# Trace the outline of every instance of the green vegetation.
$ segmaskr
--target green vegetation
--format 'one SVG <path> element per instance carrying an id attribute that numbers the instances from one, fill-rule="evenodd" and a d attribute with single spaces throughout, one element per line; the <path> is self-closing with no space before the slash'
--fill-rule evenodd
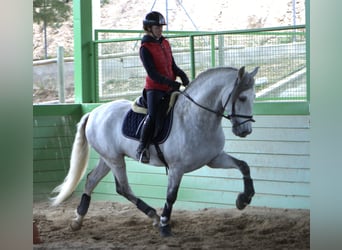
<path id="1" fill-rule="evenodd" d="M 71 14 L 71 8 L 69 4 L 68 5 L 68 0 L 61 1 L 57 0 L 33 0 L 33 22 L 36 23 L 42 27 L 44 34 L 44 38 L 45 58 L 48 58 L 47 49 L 48 46 L 47 41 L 47 27 L 59 28 L 60 24 L 69 18 Z"/>

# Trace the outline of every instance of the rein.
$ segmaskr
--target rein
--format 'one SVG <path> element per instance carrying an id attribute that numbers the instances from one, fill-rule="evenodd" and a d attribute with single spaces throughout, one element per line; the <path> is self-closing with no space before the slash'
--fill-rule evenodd
<path id="1" fill-rule="evenodd" d="M 236 114 L 235 111 L 235 101 L 233 102 L 232 107 L 232 113 L 227 115 L 224 114 L 225 109 L 228 104 L 232 94 L 234 90 L 237 85 L 235 83 L 235 86 L 231 93 L 229 94 L 228 98 L 223 107 L 222 112 L 217 110 L 217 111 L 214 110 L 208 107 L 202 105 L 196 101 L 186 92 L 185 91 L 181 92 L 180 93 L 190 100 L 193 103 L 199 107 L 210 112 L 215 114 L 220 117 L 226 118 L 226 119 L 230 120 L 235 117 L 243 118 L 247 119 L 246 120 L 235 125 L 234 123 L 233 127 L 235 127 L 239 126 L 249 121 L 254 122 L 255 122 L 252 115 L 251 116 L 247 115 Z M 239 79 L 236 79 L 236 83 L 237 81 Z"/>

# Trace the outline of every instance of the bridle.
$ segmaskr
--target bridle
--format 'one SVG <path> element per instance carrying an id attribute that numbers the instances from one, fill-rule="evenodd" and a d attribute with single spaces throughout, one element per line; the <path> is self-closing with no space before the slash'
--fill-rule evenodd
<path id="1" fill-rule="evenodd" d="M 231 98 L 232 94 L 237 86 L 238 78 L 237 78 L 233 89 L 229 95 L 223 107 L 222 111 L 218 110 L 214 110 L 208 107 L 202 105 L 196 101 L 185 91 L 181 92 L 181 94 L 185 96 L 187 98 L 193 103 L 203 109 L 215 114 L 220 117 L 226 118 L 226 119 L 230 120 L 235 117 L 241 118 L 245 118 L 245 120 L 239 123 L 233 124 L 233 127 L 237 127 L 247 122 L 255 122 L 254 118 L 253 120 L 253 115 L 248 115 L 236 114 L 235 112 L 235 108 L 236 98 L 233 102 L 232 105 L 232 109 L 231 114 L 225 115 L 224 113 L 225 109 L 229 102 Z"/>

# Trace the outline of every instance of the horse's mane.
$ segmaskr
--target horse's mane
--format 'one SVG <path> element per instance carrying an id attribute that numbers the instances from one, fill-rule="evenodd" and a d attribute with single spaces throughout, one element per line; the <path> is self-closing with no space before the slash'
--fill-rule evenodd
<path id="1" fill-rule="evenodd" d="M 205 78 L 209 75 L 210 75 L 214 72 L 227 72 L 231 70 L 236 71 L 238 71 L 238 69 L 233 67 L 217 67 L 213 68 L 210 68 L 200 73 L 189 85 L 190 88 L 190 85 L 196 84 L 196 82 L 200 81 L 204 78 Z"/>
<path id="2" fill-rule="evenodd" d="M 223 74 L 227 74 L 232 71 L 239 71 L 239 69 L 232 67 L 218 67 L 214 68 L 211 68 L 206 70 L 202 72 L 189 84 L 188 88 L 190 88 L 194 87 L 198 85 L 197 82 L 207 82 L 206 79 L 212 75 L 214 73 Z M 234 100 L 238 97 L 240 93 L 248 89 L 253 87 L 254 81 L 248 81 L 245 77 L 245 73 L 242 78 L 233 90 L 232 95 L 232 100 Z"/>

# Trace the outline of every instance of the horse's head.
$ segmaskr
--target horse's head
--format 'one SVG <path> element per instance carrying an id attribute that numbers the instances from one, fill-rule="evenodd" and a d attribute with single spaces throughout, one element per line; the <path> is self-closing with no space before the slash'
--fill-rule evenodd
<path id="1" fill-rule="evenodd" d="M 238 75 L 233 89 L 230 95 L 229 100 L 228 107 L 230 115 L 228 116 L 232 124 L 232 130 L 235 135 L 241 137 L 245 137 L 252 132 L 253 112 L 253 103 L 255 99 L 254 76 L 257 74 L 259 67 L 256 67 L 251 73 L 245 72 L 245 68 L 243 67 L 238 70 Z"/>

